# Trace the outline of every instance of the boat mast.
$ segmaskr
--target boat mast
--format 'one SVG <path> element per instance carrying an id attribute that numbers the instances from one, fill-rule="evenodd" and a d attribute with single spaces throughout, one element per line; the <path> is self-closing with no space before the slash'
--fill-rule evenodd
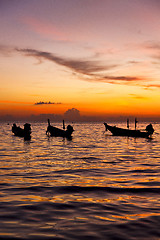
<path id="1" fill-rule="evenodd" d="M 63 129 L 65 129 L 65 124 L 63 119 Z"/>
<path id="2" fill-rule="evenodd" d="M 137 124 L 138 120 L 137 122 L 137 118 L 135 118 L 135 129 L 136 131 Z"/>
<path id="3" fill-rule="evenodd" d="M 48 126 L 50 126 L 50 119 L 48 119 Z"/>

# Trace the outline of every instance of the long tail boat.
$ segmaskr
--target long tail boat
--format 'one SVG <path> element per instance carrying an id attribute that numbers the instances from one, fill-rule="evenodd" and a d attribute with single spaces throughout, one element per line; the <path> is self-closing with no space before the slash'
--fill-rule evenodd
<path id="1" fill-rule="evenodd" d="M 22 128 L 18 126 L 14 123 L 12 127 L 12 132 L 13 132 L 15 136 L 24 137 L 24 140 L 30 140 L 31 138 L 31 125 L 29 123 L 25 123 L 24 125 L 24 129 L 22 129 Z"/>
<path id="2" fill-rule="evenodd" d="M 63 122 L 63 129 L 62 129 L 55 127 L 51 126 L 50 121 L 48 118 L 48 125 L 46 133 L 48 136 L 63 137 L 65 137 L 70 139 L 73 137 L 71 136 L 74 130 L 72 126 L 70 125 L 68 125 L 66 131 L 65 128 L 64 119 Z"/>
<path id="3" fill-rule="evenodd" d="M 111 126 L 106 123 L 104 123 L 106 131 L 108 130 L 113 134 L 111 135 L 118 136 L 123 136 L 134 137 L 149 138 L 151 137 L 154 131 L 152 124 L 147 125 L 145 131 L 136 130 L 135 128 L 135 130 L 120 128 L 115 126 Z"/>

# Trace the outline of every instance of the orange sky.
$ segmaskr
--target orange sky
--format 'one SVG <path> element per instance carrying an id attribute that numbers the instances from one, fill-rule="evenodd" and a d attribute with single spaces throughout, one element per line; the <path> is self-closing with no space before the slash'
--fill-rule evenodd
<path id="1" fill-rule="evenodd" d="M 0 117 L 10 114 L 14 116 L 27 116 L 31 114 L 37 115 L 43 113 L 63 114 L 69 109 L 75 108 L 79 110 L 81 115 L 96 116 L 123 116 L 160 116 L 160 72 L 159 68 L 160 60 L 160 31 L 159 33 L 160 19 L 159 13 L 160 3 L 155 0 L 137 0 L 131 1 L 125 0 L 121 1 L 111 0 L 100 1 L 94 0 L 87 0 L 83 2 L 71 0 L 51 1 L 47 0 L 23 1 L 18 0 L 16 1 L 2 1 L 0 9 L 0 79 L 1 83 L 0 92 Z M 34 103 L 45 102 L 45 104 L 36 104 Z M 50 102 L 55 104 L 46 104 Z"/>

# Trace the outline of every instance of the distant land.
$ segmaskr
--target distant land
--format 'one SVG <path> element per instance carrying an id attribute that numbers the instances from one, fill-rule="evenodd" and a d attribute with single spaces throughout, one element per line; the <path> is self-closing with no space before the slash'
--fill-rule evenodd
<path id="1" fill-rule="evenodd" d="M 47 122 L 47 119 L 50 119 L 52 123 L 53 122 L 60 122 L 64 119 L 65 121 L 74 122 L 102 122 L 106 121 L 111 122 L 125 122 L 129 117 L 130 122 L 134 122 L 136 116 L 137 119 L 138 117 L 138 121 L 141 122 L 160 122 L 160 116 L 147 116 L 141 115 L 143 116 L 137 115 L 138 116 L 128 115 L 130 116 L 122 115 L 95 115 L 89 116 L 81 115 L 79 110 L 74 108 L 70 109 L 69 109 L 63 114 L 48 114 L 44 113 L 36 115 L 32 114 L 33 115 L 23 116 L 16 116 L 8 114 L 1 116 L 0 117 L 0 121 L 2 122 L 6 121 L 7 122 L 15 122 L 19 121 L 28 122 L 34 122 L 32 121 L 39 122 Z"/>

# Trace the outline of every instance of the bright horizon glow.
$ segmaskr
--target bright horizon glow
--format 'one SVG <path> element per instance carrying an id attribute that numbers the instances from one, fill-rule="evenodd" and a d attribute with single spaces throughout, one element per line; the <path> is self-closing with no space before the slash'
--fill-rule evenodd
<path id="1" fill-rule="evenodd" d="M 43 114 L 63 114 L 69 109 L 75 108 L 79 110 L 81 115 L 99 117 L 116 116 L 139 116 L 144 118 L 151 117 L 160 118 L 160 72 L 159 68 L 160 60 L 160 31 L 159 33 L 160 19 L 159 13 L 160 3 L 155 0 L 136 0 L 132 1 L 124 0 L 107 0 L 103 1 L 93 0 L 80 1 L 72 0 L 38 0 L 28 1 L 14 0 L 12 1 L 1 1 L 0 6 L 0 77 L 1 81 L 0 108 L 0 118 L 9 115 L 24 117 L 32 114 L 36 115 Z M 52 102 L 56 104 L 46 104 L 34 105 L 38 102 Z"/>

